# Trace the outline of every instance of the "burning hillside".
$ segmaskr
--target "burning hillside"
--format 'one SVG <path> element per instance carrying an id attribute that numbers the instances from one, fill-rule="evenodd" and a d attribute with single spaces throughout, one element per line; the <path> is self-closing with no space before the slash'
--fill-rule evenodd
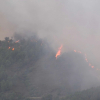
<path id="1" fill-rule="evenodd" d="M 55 57 L 56 57 L 56 60 L 58 56 L 61 55 L 61 51 L 63 46 L 62 44 L 59 48 L 57 53 Z"/>

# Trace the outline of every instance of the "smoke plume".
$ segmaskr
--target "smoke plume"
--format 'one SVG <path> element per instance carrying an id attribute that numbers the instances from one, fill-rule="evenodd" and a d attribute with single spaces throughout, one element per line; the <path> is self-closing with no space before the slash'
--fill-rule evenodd
<path id="1" fill-rule="evenodd" d="M 99 5 L 100 1 L 98 0 L 0 0 L 0 36 L 1 40 L 5 36 L 12 36 L 12 34 L 16 32 L 21 33 L 25 32 L 25 31 L 33 33 L 35 32 L 41 38 L 45 38 L 49 43 L 55 52 L 57 51 L 61 44 L 63 44 L 63 48 L 62 53 L 71 51 L 75 50 L 80 51 L 87 55 L 88 60 L 96 67 L 94 68 L 100 68 L 100 62 L 99 64 L 100 54 L 100 47 L 99 45 L 100 41 L 99 36 L 100 38 L 100 28 L 99 30 L 100 24 L 100 16 L 99 9 L 100 9 Z M 28 36 L 31 33 L 27 33 Z M 87 70 L 86 73 L 88 73 Z"/>

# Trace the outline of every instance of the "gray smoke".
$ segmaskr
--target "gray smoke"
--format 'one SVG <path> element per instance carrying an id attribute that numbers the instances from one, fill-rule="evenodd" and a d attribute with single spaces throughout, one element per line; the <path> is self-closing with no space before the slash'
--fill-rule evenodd
<path id="1" fill-rule="evenodd" d="M 0 0 L 0 37 L 1 39 L 9 34 L 9 36 L 13 36 L 11 35 L 16 32 L 21 33 L 26 30 L 37 33 L 40 38 L 45 38 L 47 39 L 54 50 L 57 51 L 58 47 L 62 44 L 63 44 L 63 52 L 67 52 L 71 50 L 77 50 L 81 51 L 85 54 L 86 52 L 89 61 L 96 67 L 94 68 L 100 68 L 99 60 L 100 58 L 100 47 L 99 45 L 100 41 L 99 36 L 100 38 L 100 28 L 99 30 L 100 24 L 100 14 L 99 9 L 100 9 L 99 5 L 100 1 L 98 0 Z M 94 74 L 94 73 L 92 75 L 96 76 Z"/>

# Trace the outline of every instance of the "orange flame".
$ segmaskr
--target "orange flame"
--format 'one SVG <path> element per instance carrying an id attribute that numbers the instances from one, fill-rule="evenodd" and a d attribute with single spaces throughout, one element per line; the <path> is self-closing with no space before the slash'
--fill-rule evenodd
<path id="1" fill-rule="evenodd" d="M 61 45 L 55 57 L 56 57 L 57 60 L 57 57 L 61 54 L 61 50 L 63 46 L 64 45 Z"/>
<path id="2" fill-rule="evenodd" d="M 94 68 L 94 66 L 91 66 L 91 68 Z"/>
<path id="3" fill-rule="evenodd" d="M 91 63 L 90 64 L 87 58 L 87 55 L 82 53 L 83 52 L 74 50 L 74 52 L 77 52 L 83 54 L 85 58 L 85 60 L 91 68 L 95 68 L 96 70 L 100 70 L 98 68 L 96 69 Z"/>
<path id="4" fill-rule="evenodd" d="M 14 42 L 17 43 L 20 41 L 18 40 L 16 41 Z"/>
<path id="5" fill-rule="evenodd" d="M 73 51 L 76 52 L 76 50 Z"/>
<path id="6" fill-rule="evenodd" d="M 81 53 L 81 51 L 78 51 L 78 53 Z"/>
<path id="7" fill-rule="evenodd" d="M 87 57 L 86 60 L 85 58 L 86 62 L 88 62 Z"/>
<path id="8" fill-rule="evenodd" d="M 16 48 L 12 48 L 13 52 L 15 49 Z"/>
<path id="9" fill-rule="evenodd" d="M 10 49 L 12 47 L 7 48 Z"/>
<path id="10" fill-rule="evenodd" d="M 99 68 L 95 68 L 91 63 L 90 64 L 87 58 L 87 55 L 83 53 L 80 51 L 73 50 L 73 51 L 81 54 L 84 55 L 85 60 L 91 68 L 93 68 L 98 71 L 100 70 Z M 63 46 L 64 45 L 61 45 L 55 57 L 56 57 L 57 60 L 57 57 L 61 54 L 61 50 Z"/>

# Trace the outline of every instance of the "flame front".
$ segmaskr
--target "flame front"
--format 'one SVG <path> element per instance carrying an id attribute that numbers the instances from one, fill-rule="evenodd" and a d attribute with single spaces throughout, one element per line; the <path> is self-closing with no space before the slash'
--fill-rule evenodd
<path id="1" fill-rule="evenodd" d="M 61 52 L 63 45 L 61 45 L 60 48 L 59 48 L 57 53 L 55 57 L 56 57 L 56 60 L 57 58 L 61 53 Z"/>
<path id="2" fill-rule="evenodd" d="M 16 50 L 14 49 L 16 48 L 12 48 L 12 51 Z"/>
<path id="3" fill-rule="evenodd" d="M 20 41 L 18 40 L 16 41 L 14 42 L 17 43 Z"/>
<path id="4" fill-rule="evenodd" d="M 7 48 L 10 49 L 12 47 Z"/>
<path id="5" fill-rule="evenodd" d="M 95 68 L 91 63 L 90 64 L 87 58 L 87 55 L 85 54 L 83 54 L 85 58 L 85 60 L 91 68 Z M 83 52 L 79 51 L 77 52 L 75 49 L 74 52 L 81 53 Z M 96 70 L 100 70 L 100 69 L 97 68 Z"/>

